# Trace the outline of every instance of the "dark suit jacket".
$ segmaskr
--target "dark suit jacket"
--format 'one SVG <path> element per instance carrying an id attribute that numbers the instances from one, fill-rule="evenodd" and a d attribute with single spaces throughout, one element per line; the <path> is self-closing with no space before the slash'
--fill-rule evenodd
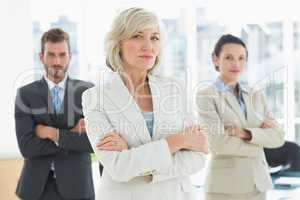
<path id="1" fill-rule="evenodd" d="M 63 197 L 68 199 L 83 198 L 89 198 L 94 196 L 94 190 L 92 176 L 90 153 L 93 152 L 86 134 L 79 134 L 68 131 L 75 126 L 79 119 L 83 117 L 81 102 L 81 94 L 87 89 L 93 86 L 91 83 L 68 78 L 66 84 L 64 100 L 61 107 L 61 111 L 56 114 L 52 106 L 50 92 L 47 84 L 44 78 L 40 80 L 36 81 L 21 88 L 17 92 L 15 108 L 15 124 L 18 143 L 21 152 L 24 158 L 24 164 L 17 188 L 16 193 L 20 198 L 27 199 L 36 199 L 41 195 L 46 184 L 52 162 L 54 162 L 58 190 Z M 37 124 L 41 124 L 57 128 L 59 129 L 59 141 L 58 146 L 50 140 L 46 139 L 40 139 L 36 136 L 35 127 Z"/>
<path id="2" fill-rule="evenodd" d="M 300 171 L 300 147 L 297 143 L 288 141 L 285 141 L 284 145 L 280 147 L 271 149 L 269 148 L 264 148 L 264 152 L 266 156 L 266 160 L 267 160 L 269 166 L 272 167 L 283 166 L 285 171 L 286 170 L 295 171 Z"/>

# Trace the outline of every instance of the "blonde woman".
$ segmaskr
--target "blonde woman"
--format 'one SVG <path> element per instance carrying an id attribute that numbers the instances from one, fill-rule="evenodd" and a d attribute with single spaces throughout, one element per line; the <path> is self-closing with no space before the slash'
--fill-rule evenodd
<path id="1" fill-rule="evenodd" d="M 248 55 L 247 47 L 241 39 L 232 35 L 223 35 L 218 41 L 215 46 L 213 56 L 213 62 L 217 71 L 219 72 L 219 76 L 213 84 L 202 88 L 198 92 L 196 102 L 197 102 L 199 115 L 203 120 L 208 130 L 208 138 L 210 150 L 212 155 L 208 168 L 208 172 L 205 183 L 205 192 L 206 200 L 264 200 L 266 197 L 266 191 L 272 187 L 272 182 L 268 170 L 268 166 L 264 154 L 263 147 L 274 148 L 281 146 L 284 142 L 283 132 L 278 125 L 267 108 L 267 103 L 264 97 L 260 91 L 251 90 L 240 83 L 239 79 L 245 67 Z"/>
<path id="2" fill-rule="evenodd" d="M 111 71 L 102 74 L 99 87 L 92 88 L 83 94 L 83 107 L 88 137 L 95 151 L 97 158 L 103 165 L 104 169 L 98 193 L 98 199 L 117 200 L 187 200 L 192 199 L 192 190 L 189 175 L 198 172 L 204 165 L 204 153 L 207 153 L 207 141 L 200 127 L 196 125 L 186 128 L 184 126 L 186 116 L 182 97 L 184 96 L 183 89 L 180 84 L 172 80 L 156 76 L 152 74 L 161 59 L 161 31 L 157 17 L 153 13 L 141 8 L 130 8 L 120 13 L 115 20 L 110 31 L 107 36 L 106 43 L 107 63 Z"/>

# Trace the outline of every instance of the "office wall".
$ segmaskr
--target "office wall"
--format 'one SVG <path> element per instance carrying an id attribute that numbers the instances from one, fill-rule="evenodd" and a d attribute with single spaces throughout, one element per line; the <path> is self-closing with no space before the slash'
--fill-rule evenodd
<path id="1" fill-rule="evenodd" d="M 5 158 L 9 158 L 20 157 L 15 134 L 14 123 L 14 100 L 16 92 L 16 88 L 25 83 L 31 81 L 29 68 L 32 68 L 32 45 L 30 9 L 29 1 L 15 0 L 2 0 L 0 3 L 0 23 L 1 27 L 0 36 L 0 59 L 1 63 L 0 72 L 0 104 L 1 118 L 0 123 L 1 127 L 0 150 L 0 159 Z"/>

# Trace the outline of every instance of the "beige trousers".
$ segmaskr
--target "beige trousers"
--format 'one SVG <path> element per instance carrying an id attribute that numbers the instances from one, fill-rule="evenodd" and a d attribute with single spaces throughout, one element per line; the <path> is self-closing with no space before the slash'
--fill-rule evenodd
<path id="1" fill-rule="evenodd" d="M 261 192 L 257 190 L 254 191 L 249 193 L 243 194 L 231 194 L 213 193 L 205 193 L 205 200 L 266 200 L 266 192 Z"/>

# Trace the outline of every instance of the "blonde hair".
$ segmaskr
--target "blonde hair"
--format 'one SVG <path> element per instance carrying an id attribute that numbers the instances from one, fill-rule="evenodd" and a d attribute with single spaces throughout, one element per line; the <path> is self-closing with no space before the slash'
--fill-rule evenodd
<path id="1" fill-rule="evenodd" d="M 125 10 L 120 13 L 115 19 L 112 25 L 111 30 L 107 33 L 105 41 L 106 61 L 107 66 L 111 68 L 114 71 L 122 71 L 123 67 L 122 66 L 122 60 L 120 54 L 120 45 L 122 40 L 128 39 L 132 37 L 135 33 L 141 30 L 152 27 L 157 26 L 159 27 L 159 21 L 155 14 L 149 11 L 142 8 L 133 7 Z M 162 55 L 162 51 L 160 50 L 158 55 L 152 68 L 147 73 L 151 73 L 160 65 Z M 160 39 L 161 41 L 161 36 Z"/>

